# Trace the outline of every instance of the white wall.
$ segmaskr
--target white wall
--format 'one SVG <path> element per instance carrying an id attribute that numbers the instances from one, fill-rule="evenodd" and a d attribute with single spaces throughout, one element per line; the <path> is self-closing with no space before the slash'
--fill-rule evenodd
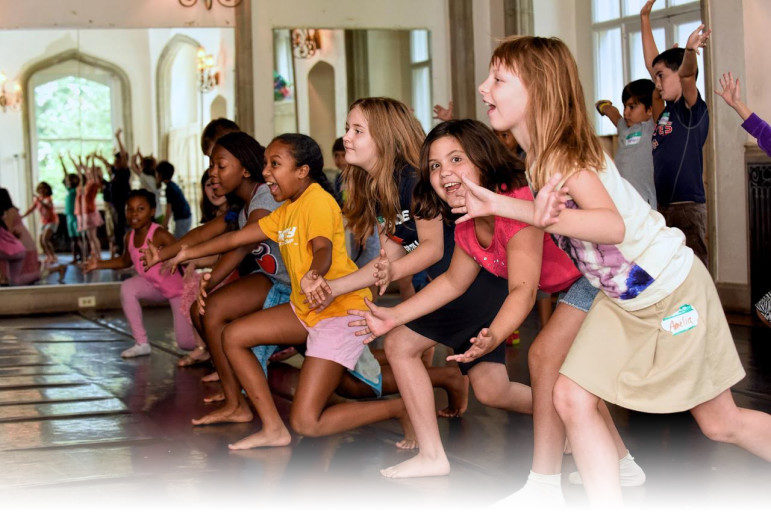
<path id="1" fill-rule="evenodd" d="M 175 0 L 0 0 L 0 29 L 39 28 L 135 28 L 158 27 L 235 27 L 235 9 L 222 7 L 216 1 L 210 11 L 206 9 L 202 0 L 192 7 L 185 7 Z"/>
<path id="2" fill-rule="evenodd" d="M 474 43 L 475 82 L 477 86 L 487 78 L 489 71 L 489 62 L 493 51 L 497 45 L 497 41 L 505 36 L 504 4 L 503 0 L 473 0 L 472 4 Z M 486 107 L 481 100 L 481 96 L 477 95 L 475 105 L 476 119 L 487 123 Z M 446 107 L 448 100 L 437 99 L 436 101 Z"/>
<path id="3" fill-rule="evenodd" d="M 272 29 L 290 27 L 339 28 L 426 29 L 431 30 L 431 44 L 433 64 L 432 88 L 434 99 L 450 98 L 449 16 L 446 0 L 424 0 L 417 2 L 410 0 L 393 0 L 386 2 L 363 2 L 359 0 L 297 0 L 290 2 L 277 2 L 270 0 L 252 0 L 252 15 L 254 79 L 255 137 L 261 141 L 269 141 L 273 134 L 273 105 L 272 82 L 273 50 Z"/>

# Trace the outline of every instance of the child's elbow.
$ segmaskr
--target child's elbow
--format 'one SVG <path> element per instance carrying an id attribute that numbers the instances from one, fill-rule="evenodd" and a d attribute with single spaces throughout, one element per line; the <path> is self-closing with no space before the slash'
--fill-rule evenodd
<path id="1" fill-rule="evenodd" d="M 615 245 L 620 244 L 624 241 L 625 237 L 625 225 L 622 218 L 619 217 L 617 221 L 613 225 L 613 227 L 609 233 L 609 238 L 612 240 L 607 243 Z"/>

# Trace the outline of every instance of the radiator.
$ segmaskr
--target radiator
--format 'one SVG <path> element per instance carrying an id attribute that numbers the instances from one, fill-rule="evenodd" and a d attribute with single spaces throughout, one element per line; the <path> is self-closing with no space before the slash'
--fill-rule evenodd
<path id="1" fill-rule="evenodd" d="M 747 168 L 749 179 L 749 185 L 748 189 L 749 199 L 750 265 L 751 287 L 751 295 L 753 304 L 763 295 L 771 289 L 771 163 L 748 163 Z"/>

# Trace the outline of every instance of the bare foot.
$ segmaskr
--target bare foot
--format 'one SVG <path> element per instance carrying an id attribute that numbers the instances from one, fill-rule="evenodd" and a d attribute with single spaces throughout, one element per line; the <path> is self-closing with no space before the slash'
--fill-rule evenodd
<path id="1" fill-rule="evenodd" d="M 215 372 L 209 374 L 202 377 L 201 381 L 204 382 L 216 382 L 220 380 L 218 374 L 215 370 Z"/>
<path id="2" fill-rule="evenodd" d="M 460 375 L 450 385 L 446 390 L 448 397 L 448 407 L 437 411 L 438 417 L 451 418 L 455 418 L 460 417 L 464 414 L 468 407 L 469 385 L 469 380 L 467 375 Z"/>
<path id="3" fill-rule="evenodd" d="M 224 423 L 231 423 L 248 422 L 253 419 L 253 415 L 247 404 L 243 403 L 235 407 L 226 405 L 200 418 L 192 420 L 192 424 L 197 426 Z"/>
<path id="4" fill-rule="evenodd" d="M 228 445 L 228 448 L 232 450 L 241 450 L 259 447 L 269 447 L 286 446 L 290 444 L 291 440 L 291 436 L 285 426 L 281 425 L 281 427 L 274 430 L 269 431 L 264 428 L 260 431 L 238 441 L 238 442 Z"/>
<path id="5" fill-rule="evenodd" d="M 207 396 L 206 395 L 203 399 L 204 404 L 215 403 L 225 401 L 225 397 L 224 393 L 214 393 L 214 394 Z"/>
<path id="6" fill-rule="evenodd" d="M 210 355 L 208 351 L 204 348 L 197 347 L 186 355 L 179 359 L 177 364 L 179 367 L 183 367 L 190 366 L 205 362 L 210 360 Z"/>
<path id="7" fill-rule="evenodd" d="M 396 443 L 397 448 L 401 449 L 410 450 L 417 449 L 418 445 L 414 429 L 405 409 L 398 419 L 404 431 L 404 438 L 400 441 Z"/>
<path id="8" fill-rule="evenodd" d="M 421 453 L 412 458 L 394 466 L 384 469 L 380 471 L 383 476 L 387 478 L 406 478 L 436 476 L 448 475 L 450 471 L 450 465 L 443 451 L 441 456 L 431 460 Z"/>
<path id="9" fill-rule="evenodd" d="M 276 352 L 270 356 L 269 361 L 272 362 L 279 362 L 287 359 L 298 353 L 294 347 L 289 347 L 282 350 Z"/>

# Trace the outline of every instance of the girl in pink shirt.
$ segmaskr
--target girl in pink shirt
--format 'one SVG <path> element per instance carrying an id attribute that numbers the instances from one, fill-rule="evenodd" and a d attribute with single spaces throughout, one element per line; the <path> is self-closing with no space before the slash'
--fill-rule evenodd
<path id="1" fill-rule="evenodd" d="M 456 225 L 455 248 L 449 269 L 414 296 L 393 308 L 378 307 L 368 301 L 369 311 L 357 311 L 366 327 L 361 333 L 371 332 L 370 341 L 398 326 L 431 312 L 465 294 L 481 269 L 508 280 L 508 294 L 489 326 L 481 325 L 469 348 L 446 359 L 462 363 L 478 362 L 468 373 L 471 385 L 481 403 L 521 413 L 522 384 L 510 382 L 504 361 L 479 362 L 480 358 L 498 351 L 505 338 L 521 325 L 533 307 L 537 290 L 564 293 L 553 315 L 530 347 L 528 357 L 532 386 L 531 411 L 534 415 L 535 437 L 534 473 L 529 477 L 549 492 L 556 472 L 556 490 L 550 494 L 555 503 L 563 502 L 558 475 L 565 441 L 564 430 L 552 404 L 551 393 L 560 365 L 592 302 L 597 290 L 588 285 L 567 255 L 542 230 L 521 222 L 491 216 Z M 444 219 L 458 218 L 449 212 L 464 192 L 463 178 L 505 195 L 532 200 L 521 161 L 509 153 L 488 127 L 475 120 L 450 120 L 435 127 L 428 135 L 421 150 L 420 177 L 413 194 L 414 213 L 418 217 L 431 219 L 441 214 Z M 410 477 L 448 474 L 450 467 L 441 443 L 435 414 L 433 395 L 424 367 L 418 365 L 421 353 L 436 342 L 426 339 L 425 345 L 386 344 L 386 352 L 415 431 L 419 449 L 419 455 L 381 472 L 388 477 Z M 603 403 L 600 409 L 616 438 L 619 458 L 630 458 Z M 379 265 L 380 280 L 388 280 L 389 266 Z M 478 323 L 472 316 L 467 322 Z"/>

